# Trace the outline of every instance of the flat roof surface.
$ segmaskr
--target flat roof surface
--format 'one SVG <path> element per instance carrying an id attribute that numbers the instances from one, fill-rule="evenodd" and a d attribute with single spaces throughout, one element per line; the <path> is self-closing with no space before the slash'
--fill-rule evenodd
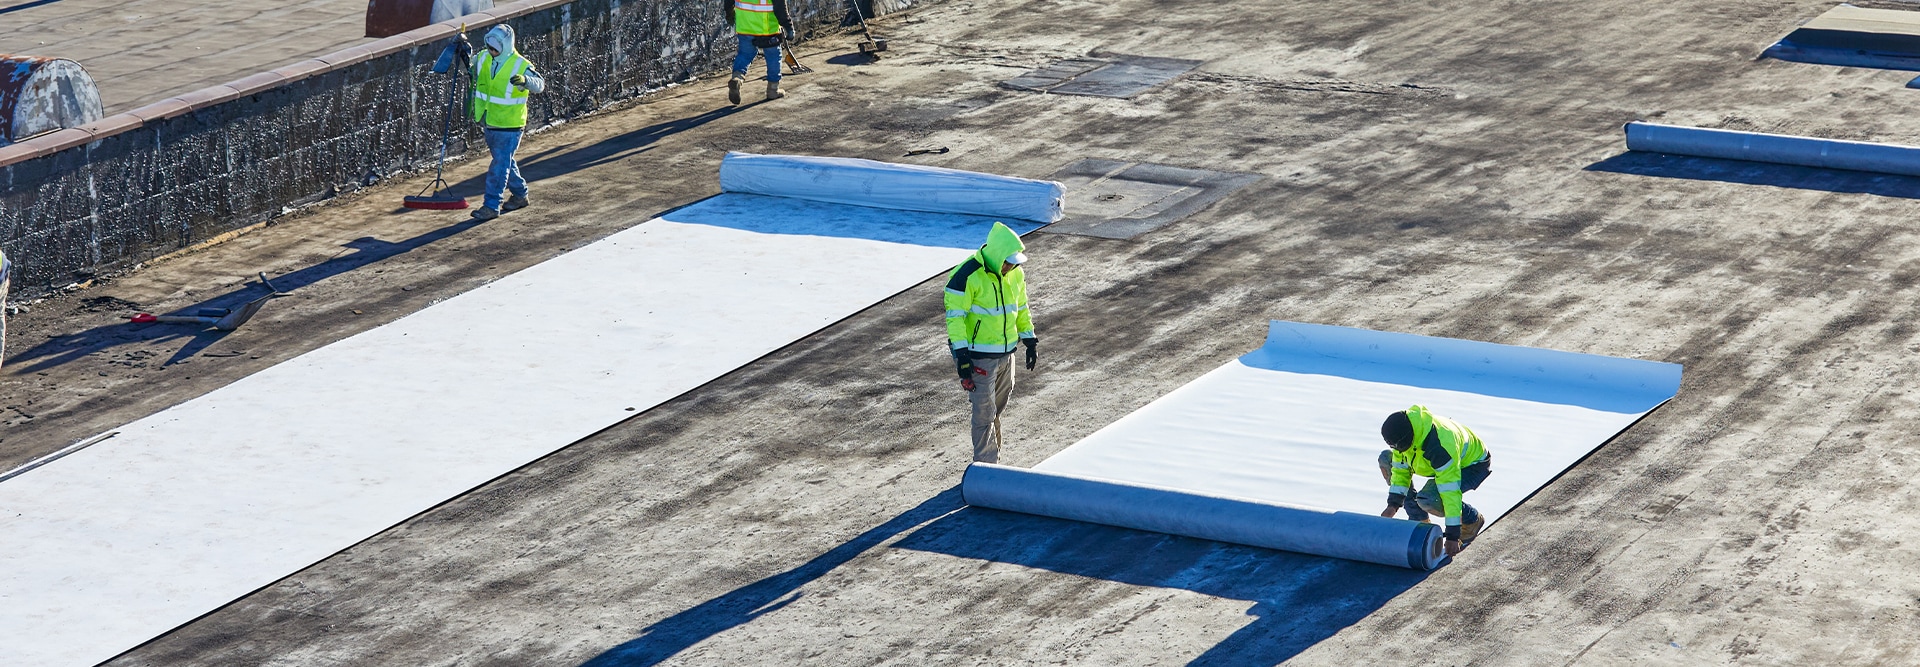
<path id="1" fill-rule="evenodd" d="M 107 115 L 129 110 L 183 93 L 218 84 L 374 40 L 364 37 L 365 0 L 68 0 L 8 0 L 0 3 L 0 53 L 68 58 L 81 64 L 97 83 Z"/>
<path id="2" fill-rule="evenodd" d="M 1920 135 L 1904 73 L 1753 60 L 1753 53 L 1829 4 L 1592 1 L 1531 3 L 1526 21 L 1498 2 L 1429 3 L 951 0 L 877 23 L 892 40 L 887 60 L 855 65 L 853 37 L 802 45 L 814 73 L 787 79 L 788 99 L 731 109 L 716 78 L 528 137 L 522 152 L 535 206 L 471 228 L 454 212 L 399 212 L 419 181 L 396 182 L 335 200 L 222 244 L 36 305 L 10 323 L 10 359 L 0 382 L 0 467 L 54 450 L 712 194 L 725 150 L 856 156 L 1042 178 L 1084 158 L 1163 164 L 1265 177 L 1183 220 L 1127 240 L 1035 233 L 1027 251 L 1042 361 L 1014 390 L 1004 462 L 1027 467 L 1257 345 L 1274 318 L 1685 363 L 1680 395 L 1509 513 L 1453 564 L 1431 574 L 962 507 L 955 489 L 967 458 L 965 403 L 941 344 L 940 281 L 929 281 L 729 375 L 424 514 L 113 661 L 114 665 L 351 664 L 459 665 L 680 664 L 1349 664 L 1900 663 L 1919 652 L 1915 492 L 1920 395 L 1908 387 L 1920 364 L 1920 241 L 1913 228 L 1917 179 L 1624 153 L 1621 125 L 1629 119 L 1905 143 Z M 1129 99 L 1046 95 L 999 85 L 1051 62 L 1108 52 L 1205 61 L 1194 72 Z M 306 284 L 227 336 L 128 328 L 126 313 L 180 309 L 239 289 L 254 272 L 301 273 Z M 454 166 L 458 187 L 475 193 L 483 160 Z"/>

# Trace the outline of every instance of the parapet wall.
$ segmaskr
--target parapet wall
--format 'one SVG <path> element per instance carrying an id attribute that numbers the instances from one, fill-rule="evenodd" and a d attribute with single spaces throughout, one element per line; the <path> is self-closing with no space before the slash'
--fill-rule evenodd
<path id="1" fill-rule="evenodd" d="M 586 114 L 613 102 L 726 67 L 736 46 L 718 0 L 525 0 L 176 97 L 85 125 L 0 148 L 0 246 L 14 262 L 13 290 L 29 297 L 140 262 L 281 214 L 285 209 L 373 183 L 397 172 L 429 166 L 437 156 L 450 76 L 431 72 L 432 63 L 463 20 L 475 45 L 488 26 L 504 22 L 516 28 L 519 49 L 541 68 L 550 88 L 530 102 L 531 128 Z M 787 0 L 801 37 L 846 26 L 853 12 L 849 0 Z M 456 117 L 450 156 L 483 149 L 477 127 Z M 921 2 L 874 2 L 886 14 Z"/>

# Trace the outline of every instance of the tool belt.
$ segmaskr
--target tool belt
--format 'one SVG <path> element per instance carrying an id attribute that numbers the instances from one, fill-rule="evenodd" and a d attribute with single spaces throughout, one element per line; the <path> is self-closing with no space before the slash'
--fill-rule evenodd
<path id="1" fill-rule="evenodd" d="M 781 35 L 760 35 L 755 37 L 751 40 L 754 47 L 764 49 L 769 48 L 773 48 L 781 46 L 783 41 Z"/>

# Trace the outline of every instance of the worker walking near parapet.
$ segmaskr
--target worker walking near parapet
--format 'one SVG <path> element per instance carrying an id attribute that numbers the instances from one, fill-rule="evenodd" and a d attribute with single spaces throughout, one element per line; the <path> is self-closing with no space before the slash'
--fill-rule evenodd
<path id="1" fill-rule="evenodd" d="M 3 250 L 0 250 L 0 362 L 4 361 L 6 325 L 6 301 L 8 296 L 10 284 L 10 273 L 11 265 Z"/>
<path id="2" fill-rule="evenodd" d="M 1390 486 L 1387 507 L 1380 516 L 1392 518 L 1404 505 L 1410 519 L 1425 522 L 1429 514 L 1443 515 L 1446 553 L 1451 556 L 1473 540 L 1484 525 L 1484 517 L 1473 507 L 1464 503 L 1463 494 L 1479 487 L 1490 473 L 1490 455 L 1477 435 L 1469 428 L 1452 420 L 1433 414 L 1426 406 L 1415 405 L 1405 410 L 1390 414 L 1382 424 L 1381 435 L 1390 448 L 1380 454 L 1379 465 Z M 1407 502 L 1413 475 L 1430 478 L 1411 502 Z"/>
<path id="3" fill-rule="evenodd" d="M 721 0 L 736 32 L 738 49 L 728 86 L 730 104 L 741 104 L 741 88 L 745 81 L 747 71 L 754 59 L 756 51 L 763 53 L 767 70 L 767 83 L 765 99 L 772 100 L 783 97 L 778 88 L 780 80 L 782 33 L 791 34 L 792 23 L 789 17 L 785 0 Z"/>
<path id="4" fill-rule="evenodd" d="M 994 222 L 984 246 L 950 272 L 944 293 L 945 319 L 952 355 L 956 364 L 962 388 L 968 392 L 971 405 L 971 435 L 974 461 L 996 463 L 1002 440 L 1000 418 L 1015 384 L 1015 369 L 1010 356 L 1021 343 L 1025 346 L 1025 367 L 1031 371 L 1037 363 L 1037 341 L 1028 304 L 1025 275 L 1022 266 L 1027 260 L 1021 238 L 1003 223 Z"/>
<path id="5" fill-rule="evenodd" d="M 529 205 L 528 186 L 514 157 L 528 119 L 527 103 L 530 95 L 545 91 L 545 80 L 515 47 L 515 33 L 509 25 L 495 25 L 484 37 L 483 47 L 473 60 L 473 93 L 471 108 L 473 119 L 482 126 L 491 159 L 486 179 L 486 188 L 483 206 L 472 213 L 473 219 L 488 220 Z"/>

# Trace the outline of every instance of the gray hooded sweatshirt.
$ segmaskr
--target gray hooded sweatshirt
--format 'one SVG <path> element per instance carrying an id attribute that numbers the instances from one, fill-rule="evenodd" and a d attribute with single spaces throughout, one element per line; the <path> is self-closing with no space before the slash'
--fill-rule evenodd
<path id="1" fill-rule="evenodd" d="M 495 71 L 488 74 L 496 75 L 510 55 L 515 54 L 515 33 L 511 27 L 504 24 L 493 26 L 485 35 L 483 45 L 498 52 L 499 56 L 493 59 L 493 67 Z M 527 61 L 527 68 L 524 73 L 526 80 L 525 89 L 534 94 L 543 93 L 546 87 L 544 79 L 537 71 L 532 62 L 523 55 L 522 59 Z M 479 60 L 475 59 L 475 67 L 479 67 Z"/>

